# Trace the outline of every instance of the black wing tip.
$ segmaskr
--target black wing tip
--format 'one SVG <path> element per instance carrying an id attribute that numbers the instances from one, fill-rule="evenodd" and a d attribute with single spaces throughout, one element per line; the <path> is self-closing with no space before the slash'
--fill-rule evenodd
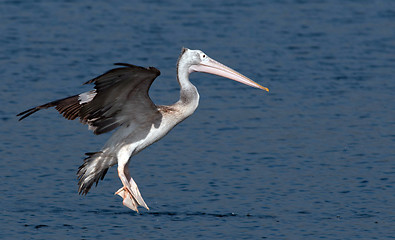
<path id="1" fill-rule="evenodd" d="M 146 70 L 148 70 L 155 73 L 158 77 L 160 75 L 160 71 L 157 68 L 153 67 L 152 66 L 147 68 L 131 64 L 127 63 L 114 63 L 114 65 L 129 67 L 134 68 L 138 68 Z"/>
<path id="2" fill-rule="evenodd" d="M 20 121 L 38 111 L 52 107 L 56 107 L 54 108 L 67 119 L 69 120 L 73 120 L 77 117 L 78 117 L 79 110 L 81 106 L 79 103 L 79 95 L 75 95 L 73 96 L 72 96 L 57 100 L 38 106 L 31 108 L 16 115 L 17 117 L 22 116 L 19 118 L 19 122 Z"/>
<path id="3" fill-rule="evenodd" d="M 155 73 L 156 76 L 158 76 L 160 75 L 160 71 L 157 68 L 153 67 L 148 67 L 148 68 L 135 65 L 127 63 L 123 63 L 119 62 L 117 63 L 113 63 L 115 64 L 113 65 L 120 66 L 144 70 L 149 71 L 153 73 Z M 106 72 L 101 75 L 90 80 L 82 84 L 84 85 L 94 83 L 98 79 L 104 75 L 113 71 L 115 71 L 118 69 L 123 69 L 121 68 L 115 68 Z"/>
<path id="4" fill-rule="evenodd" d="M 19 118 L 18 121 L 22 121 L 23 119 L 27 117 L 28 116 L 23 116 Z M 18 116 L 18 115 L 17 114 L 17 116 Z"/>
<path id="5" fill-rule="evenodd" d="M 87 81 L 84 83 L 82 84 L 85 85 L 90 84 L 96 82 L 96 80 L 105 75 L 117 69 L 118 69 L 120 68 L 117 68 L 109 70 L 102 74 L 92 79 Z M 135 68 L 133 67 L 140 67 L 138 66 L 126 63 L 114 63 L 114 65 L 129 67 Z"/>
<path id="6" fill-rule="evenodd" d="M 158 69 L 154 67 L 149 67 L 148 69 L 154 72 L 155 72 L 156 76 L 159 76 L 161 74 L 159 69 Z"/>
<path id="7" fill-rule="evenodd" d="M 22 116 L 17 120 L 20 121 L 31 115 L 36 112 L 40 110 L 41 109 L 36 108 L 38 107 L 33 107 L 35 108 L 32 108 L 17 114 L 16 116 L 18 116 L 16 117 Z"/>
<path id="8" fill-rule="evenodd" d="M 36 107 L 32 107 L 34 108 L 31 108 L 22 112 L 19 113 L 15 116 L 20 116 L 24 115 L 29 112 L 35 109 L 36 109 Z"/>
<path id="9" fill-rule="evenodd" d="M 119 62 L 117 63 L 112 64 L 115 65 L 120 66 L 131 67 L 141 67 L 139 66 L 127 63 L 123 63 Z"/>

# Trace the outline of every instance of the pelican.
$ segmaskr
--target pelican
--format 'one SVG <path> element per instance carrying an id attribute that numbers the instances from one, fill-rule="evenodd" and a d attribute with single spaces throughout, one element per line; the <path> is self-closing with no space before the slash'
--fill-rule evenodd
<path id="1" fill-rule="evenodd" d="M 123 205 L 137 212 L 139 206 L 149 209 L 129 171 L 130 158 L 150 145 L 159 140 L 178 124 L 194 113 L 199 104 L 199 94 L 196 87 L 189 80 L 189 75 L 193 72 L 201 72 L 213 74 L 237 81 L 246 85 L 267 91 L 269 90 L 234 70 L 212 59 L 200 50 L 191 50 L 183 47 L 177 63 L 177 79 L 180 86 L 180 99 L 172 105 L 155 105 L 150 98 L 148 92 L 153 81 L 160 75 L 160 71 L 152 66 L 147 68 L 124 63 L 116 63 L 119 67 L 112 69 L 84 84 L 94 83 L 94 90 L 50 102 L 27 110 L 18 114 L 21 120 L 42 109 L 53 107 L 67 119 L 72 120 L 79 118 L 82 123 L 87 125 L 96 135 L 105 133 L 117 129 L 100 151 L 87 153 L 83 163 L 79 168 L 77 173 L 79 186 L 78 190 L 79 194 L 86 195 L 94 183 L 98 184 L 99 180 L 102 180 L 110 167 L 118 164 L 117 171 L 123 186 L 114 193 L 123 198 Z"/>

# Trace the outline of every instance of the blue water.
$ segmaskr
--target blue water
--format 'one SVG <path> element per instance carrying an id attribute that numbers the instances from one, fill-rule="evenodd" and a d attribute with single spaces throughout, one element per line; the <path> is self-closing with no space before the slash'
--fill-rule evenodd
<path id="1" fill-rule="evenodd" d="M 293 239 L 395 239 L 395 93 L 395 1 L 378 0 L 374 1 L 330 0 L 316 1 L 133 1 L 0 1 L 0 159 L 0 239 Z M 85 197 L 78 196 L 76 174 L 85 152 L 98 151 L 110 135 L 95 136 L 77 121 L 65 121 L 54 109 L 40 112 L 21 122 L 14 116 L 20 111 L 53 100 L 91 89 L 80 84 L 110 69 L 115 61 L 160 68 L 162 74 L 153 84 L 150 94 L 157 104 L 170 104 L 178 99 L 178 86 L 175 76 L 175 64 L 182 46 L 203 50 L 211 57 L 241 72 L 270 89 L 268 93 L 207 74 L 193 74 L 190 79 L 198 87 L 201 97 L 200 106 L 194 115 L 178 126 L 166 137 L 135 157 L 131 165 L 132 174 L 151 210 L 135 213 L 122 206 L 121 198 L 112 194 L 121 186 L 114 167 L 110 170 L 105 179 Z"/>

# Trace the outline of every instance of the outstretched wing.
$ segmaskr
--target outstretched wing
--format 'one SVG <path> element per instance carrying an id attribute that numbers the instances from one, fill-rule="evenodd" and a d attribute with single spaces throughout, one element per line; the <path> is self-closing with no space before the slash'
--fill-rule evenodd
<path id="1" fill-rule="evenodd" d="M 157 108 L 150 98 L 148 94 L 149 89 L 156 77 L 160 75 L 160 71 L 153 67 L 146 68 L 124 63 L 116 63 L 124 67 L 113 69 L 85 83 L 86 84 L 95 83 L 95 90 L 58 100 L 39 106 L 30 109 L 20 113 L 16 116 L 21 116 L 21 120 L 42 109 L 54 107 L 66 118 L 72 120 L 79 117 L 82 123 L 89 125 L 89 128 L 93 130 L 95 134 L 101 134 L 110 131 L 123 124 L 128 124 L 132 123 L 139 124 L 154 122 L 161 118 L 161 115 Z"/>

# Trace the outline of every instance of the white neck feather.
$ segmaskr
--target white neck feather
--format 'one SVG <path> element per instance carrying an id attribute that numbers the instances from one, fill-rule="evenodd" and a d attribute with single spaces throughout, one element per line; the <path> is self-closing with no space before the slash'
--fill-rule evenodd
<path id="1" fill-rule="evenodd" d="M 190 65 L 187 60 L 187 59 L 181 56 L 178 62 L 177 67 L 177 79 L 180 85 L 180 100 L 176 103 L 181 105 L 185 110 L 186 114 L 190 115 L 194 112 L 197 107 L 199 103 L 199 94 L 196 87 L 189 81 L 189 69 Z"/>

